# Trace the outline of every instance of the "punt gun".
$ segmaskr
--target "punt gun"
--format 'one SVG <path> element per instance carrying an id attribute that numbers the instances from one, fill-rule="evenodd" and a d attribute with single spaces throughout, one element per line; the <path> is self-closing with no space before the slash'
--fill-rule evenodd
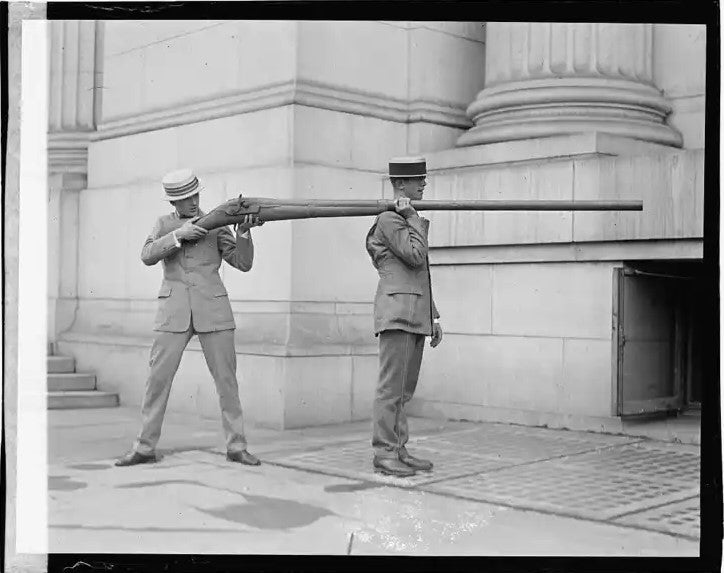
<path id="1" fill-rule="evenodd" d="M 246 215 L 257 215 L 262 222 L 314 218 L 375 216 L 387 211 L 395 211 L 396 205 L 395 200 L 314 200 L 310 199 L 290 200 L 283 200 L 268 198 L 246 197 L 240 196 L 220 205 L 197 220 L 196 225 L 209 230 L 224 226 L 241 223 Z M 643 211 L 643 202 L 634 200 L 617 201 L 513 200 L 414 200 L 409 203 L 417 211 L 429 210 L 438 211 Z"/>

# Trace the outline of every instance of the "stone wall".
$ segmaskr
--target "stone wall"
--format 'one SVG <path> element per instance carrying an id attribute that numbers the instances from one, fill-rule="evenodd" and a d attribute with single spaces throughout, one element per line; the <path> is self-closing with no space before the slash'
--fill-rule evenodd
<path id="1" fill-rule="evenodd" d="M 99 65 L 102 69 L 102 103 L 88 149 L 87 186 L 64 199 L 69 213 L 61 234 L 67 235 L 66 260 L 74 263 L 74 289 L 63 289 L 58 302 L 72 308 L 71 319 L 59 325 L 59 348 L 75 354 L 79 367 L 97 370 L 100 389 L 119 391 L 124 404 L 140 404 L 161 269 L 140 264 L 140 249 L 157 216 L 170 210 L 158 183 L 165 172 L 183 166 L 194 168 L 204 186 L 200 207 L 207 210 L 240 193 L 248 196 L 379 199 L 386 195 L 384 171 L 390 156 L 448 147 L 470 124 L 463 109 L 482 84 L 483 26 L 475 23 L 349 22 L 108 22 L 100 25 Z M 256 251 L 255 267 L 248 274 L 221 267 L 237 323 L 236 340 L 243 400 L 252 421 L 279 427 L 360 419 L 369 416 L 376 366 L 376 340 L 372 334 L 371 305 L 377 278 L 363 246 L 371 218 L 314 221 L 277 222 L 253 231 Z M 215 415 L 217 401 L 197 344 L 192 342 L 179 372 L 170 408 Z"/>
<path id="2" fill-rule="evenodd" d="M 613 262 L 585 262 L 443 265 L 434 267 L 437 305 L 444 317 L 445 341 L 435 350 L 427 348 L 419 388 L 412 410 L 432 415 L 436 409 L 454 417 L 526 423 L 569 424 L 572 417 L 605 418 L 611 415 Z"/>
<path id="3" fill-rule="evenodd" d="M 430 213 L 433 284 L 448 335 L 440 349 L 426 352 L 419 392 L 410 407 L 420 414 L 560 424 L 590 427 L 611 419 L 611 274 L 627 258 L 699 258 L 703 223 L 704 28 L 678 25 L 528 24 L 441 22 L 380 22 L 111 21 L 88 25 L 62 24 L 53 38 L 51 80 L 51 212 L 49 285 L 52 332 L 60 350 L 75 355 L 78 367 L 97 371 L 100 389 L 118 391 L 125 405 L 141 403 L 161 268 L 143 266 L 138 255 L 156 217 L 170 210 L 158 184 L 164 172 L 184 166 L 194 168 L 205 186 L 200 205 L 207 210 L 240 193 L 250 196 L 375 199 L 392 196 L 385 172 L 389 156 L 426 153 L 430 172 L 427 198 L 508 199 L 644 199 L 645 213 Z M 271 223 L 254 231 L 257 261 L 249 274 L 221 267 L 237 322 L 236 338 L 242 401 L 251 421 L 282 428 L 368 418 L 377 369 L 376 341 L 371 332 L 371 306 L 377 278 L 363 246 L 371 218 Z M 170 408 L 216 417 L 217 399 L 197 342 L 189 346 L 174 386 Z M 509 102 L 518 81 L 558 103 L 552 116 L 546 98 Z M 71 102 L 91 76 L 97 84 L 90 100 Z M 78 47 L 92 41 L 93 59 Z M 536 127 L 529 121 L 537 114 L 545 120 Z M 581 112 L 569 118 L 571 101 Z"/>
<path id="4" fill-rule="evenodd" d="M 615 269 L 628 259 L 700 258 L 703 233 L 703 150 L 671 151 L 664 148 L 649 149 L 647 154 L 608 156 L 616 147 L 621 152 L 638 150 L 611 136 L 586 141 L 584 137 L 549 139 L 546 160 L 536 159 L 537 146 L 528 142 L 506 144 L 507 162 L 489 162 L 496 150 L 469 148 L 429 155 L 432 199 L 561 199 L 643 199 L 645 211 L 622 213 L 446 213 L 431 213 L 431 260 L 436 302 L 446 334 L 443 345 L 425 354 L 418 393 L 410 406 L 418 414 L 584 428 L 616 427 L 613 419 L 615 358 L 612 334 L 614 307 L 612 287 Z M 577 148 L 581 158 L 570 158 L 567 147 Z M 452 167 L 454 159 L 466 167 Z"/>

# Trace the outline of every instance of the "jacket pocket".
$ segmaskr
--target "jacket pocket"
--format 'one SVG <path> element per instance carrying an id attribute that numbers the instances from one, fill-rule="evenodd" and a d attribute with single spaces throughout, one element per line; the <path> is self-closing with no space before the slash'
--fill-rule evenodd
<path id="1" fill-rule="evenodd" d="M 170 286 L 166 285 L 162 285 L 160 289 L 158 294 L 158 298 L 168 298 L 171 294 L 172 290 Z"/>
<path id="2" fill-rule="evenodd" d="M 399 294 L 406 294 L 423 295 L 423 292 L 421 288 L 415 285 L 394 284 L 396 285 L 381 285 L 380 289 L 382 293 L 390 295 Z"/>
<path id="3" fill-rule="evenodd" d="M 375 319 L 376 323 L 385 325 L 385 328 L 392 328 L 415 329 L 419 328 L 418 309 L 422 300 L 422 289 L 413 285 L 382 285 L 375 300 Z"/>
<path id="4" fill-rule="evenodd" d="M 216 285 L 211 288 L 212 298 L 208 306 L 209 316 L 212 317 L 215 325 L 226 325 L 234 323 L 233 313 L 226 289 L 223 285 Z"/>
<path id="5" fill-rule="evenodd" d="M 228 295 L 227 291 L 223 285 L 219 285 L 219 286 L 214 287 L 212 291 L 212 295 L 214 298 L 228 296 Z"/>

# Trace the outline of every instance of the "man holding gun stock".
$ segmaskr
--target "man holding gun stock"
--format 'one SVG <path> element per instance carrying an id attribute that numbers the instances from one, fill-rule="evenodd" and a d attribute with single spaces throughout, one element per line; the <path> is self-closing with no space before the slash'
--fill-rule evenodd
<path id="1" fill-rule="evenodd" d="M 199 208 L 199 194 L 203 189 L 195 175 L 188 169 L 168 173 L 163 180 L 165 198 L 174 206 L 174 211 L 159 218 L 143 246 L 141 259 L 147 265 L 163 264 L 163 280 L 158 296 L 158 310 L 155 323 L 157 334 L 150 352 L 150 373 L 147 381 L 142 409 L 142 427 L 132 450 L 117 461 L 116 466 L 128 466 L 156 461 L 155 448 L 159 438 L 172 383 L 179 366 L 183 352 L 192 336 L 197 334 L 219 396 L 228 460 L 249 465 L 259 465 L 259 460 L 248 452 L 238 391 L 234 337 L 235 322 L 227 293 L 218 272 L 222 259 L 235 268 L 245 272 L 252 268 L 254 251 L 250 228 L 263 224 L 256 215 L 247 215 L 236 226 L 236 238 L 226 225 L 209 231 L 195 224 L 203 214 Z"/>
<path id="2" fill-rule="evenodd" d="M 424 157 L 403 157 L 389 160 L 389 176 L 394 190 L 395 211 L 387 211 L 378 215 L 366 238 L 366 248 L 380 277 L 374 303 L 374 332 L 379 338 L 379 377 L 373 405 L 373 465 L 376 471 L 400 477 L 412 476 L 419 470 L 432 470 L 432 462 L 414 457 L 407 451 L 408 429 L 405 406 L 412 397 L 416 388 L 423 353 L 425 336 L 431 336 L 430 346 L 435 347 L 442 341 L 442 329 L 439 323 L 439 315 L 432 296 L 428 254 L 428 235 L 429 221 L 419 216 L 409 201 L 421 200 L 426 183 L 426 163 Z"/>

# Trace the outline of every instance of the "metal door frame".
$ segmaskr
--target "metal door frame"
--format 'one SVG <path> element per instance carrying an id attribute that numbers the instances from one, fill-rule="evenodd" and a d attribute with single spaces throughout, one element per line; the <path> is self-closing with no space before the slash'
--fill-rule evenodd
<path id="1" fill-rule="evenodd" d="M 622 296 L 623 281 L 622 277 L 624 269 L 621 265 L 613 268 L 612 309 L 612 323 L 611 354 L 612 362 L 611 401 L 610 408 L 611 416 L 619 416 L 619 403 L 622 402 L 622 376 L 621 369 L 623 348 L 620 345 L 620 331 L 623 321 L 623 310 L 620 303 Z"/>
<path id="2" fill-rule="evenodd" d="M 638 414 L 623 414 L 623 365 L 625 340 L 624 325 L 623 291 L 625 283 L 624 276 L 654 276 L 687 280 L 688 277 L 655 273 L 639 272 L 625 266 L 613 268 L 612 351 L 613 364 L 612 373 L 612 388 L 611 411 L 613 416 L 622 417 L 632 417 Z M 674 395 L 669 397 L 654 398 L 645 400 L 631 401 L 627 403 L 642 411 L 640 415 L 660 413 L 667 411 L 681 410 L 685 405 L 686 400 L 684 395 L 685 377 L 682 361 L 682 353 L 686 351 L 683 343 L 682 314 L 684 309 L 676 308 L 674 323 Z"/>

